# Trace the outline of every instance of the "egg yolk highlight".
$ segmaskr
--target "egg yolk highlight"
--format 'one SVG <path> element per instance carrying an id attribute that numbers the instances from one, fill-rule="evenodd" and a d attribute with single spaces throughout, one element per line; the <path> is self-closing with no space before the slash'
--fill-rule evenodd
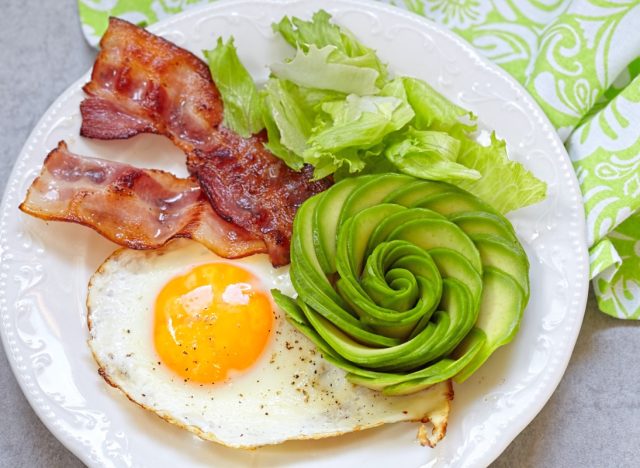
<path id="1" fill-rule="evenodd" d="M 259 281 L 251 273 L 240 267 L 227 263 L 212 263 L 195 267 L 186 274 L 174 278 L 163 287 L 155 302 L 154 344 L 162 362 L 185 380 L 201 383 L 213 383 L 225 380 L 230 371 L 241 371 L 251 366 L 261 354 L 268 340 L 273 322 L 273 309 L 269 296 L 259 288 Z"/>

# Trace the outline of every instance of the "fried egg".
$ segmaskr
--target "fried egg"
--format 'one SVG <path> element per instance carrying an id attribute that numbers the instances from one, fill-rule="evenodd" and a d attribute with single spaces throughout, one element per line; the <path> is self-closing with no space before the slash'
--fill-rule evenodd
<path id="1" fill-rule="evenodd" d="M 102 264 L 90 281 L 87 301 L 90 348 L 99 367 L 99 372 L 109 384 L 121 390 L 129 399 L 172 423 L 191 431 L 202 438 L 233 447 L 251 448 L 296 439 L 311 439 L 337 435 L 399 421 L 431 421 L 429 429 L 420 426 L 419 437 L 422 443 L 431 445 L 444 436 L 452 391 L 448 382 L 411 395 L 391 397 L 347 382 L 343 371 L 326 362 L 311 342 L 286 321 L 273 302 L 269 290 L 276 287 L 286 294 L 295 294 L 286 268 L 273 269 L 266 254 L 235 260 L 221 259 L 196 242 L 178 239 L 161 249 L 150 251 L 118 250 Z"/>

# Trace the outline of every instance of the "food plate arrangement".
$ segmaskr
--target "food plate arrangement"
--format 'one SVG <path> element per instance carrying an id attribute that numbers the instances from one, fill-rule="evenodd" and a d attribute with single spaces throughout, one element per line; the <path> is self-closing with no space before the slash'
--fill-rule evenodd
<path id="1" fill-rule="evenodd" d="M 274 35 L 270 26 L 287 14 L 306 18 L 321 7 L 330 12 L 335 22 L 350 29 L 360 41 L 373 48 L 394 73 L 424 79 L 449 99 L 477 114 L 480 128 L 493 129 L 507 141 L 509 154 L 547 184 L 547 198 L 542 202 L 508 214 L 529 259 L 531 297 L 515 341 L 495 353 L 488 362 L 463 383 L 455 386 L 455 401 L 449 417 L 447 435 L 433 450 L 416 443 L 416 423 L 400 423 L 323 440 L 297 441 L 247 452 L 208 443 L 159 420 L 126 400 L 121 394 L 103 384 L 89 350 L 85 300 L 89 278 L 115 247 L 91 231 L 70 225 L 48 224 L 26 217 L 16 209 L 40 169 L 43 157 L 62 139 L 77 153 L 187 175 L 180 152 L 162 137 L 143 135 L 127 141 L 103 142 L 79 138 L 81 88 L 90 78 L 84 76 L 55 102 L 34 130 L 16 164 L 3 202 L 1 231 L 2 267 L 2 338 L 15 373 L 32 406 L 55 435 L 87 464 L 110 466 L 172 465 L 261 466 L 350 466 L 356 462 L 382 466 L 400 462 L 404 466 L 471 466 L 487 464 L 494 459 L 542 407 L 556 386 L 566 366 L 581 323 L 587 291 L 587 258 L 584 239 L 584 220 L 578 187 L 567 155 L 549 123 L 530 97 L 509 76 L 487 63 L 458 38 L 418 17 L 384 6 L 357 2 L 222 2 L 181 15 L 153 27 L 152 31 L 195 53 L 211 48 L 216 38 L 233 36 L 242 61 L 258 82 L 266 80 L 269 64 L 286 56 L 288 46 Z"/>

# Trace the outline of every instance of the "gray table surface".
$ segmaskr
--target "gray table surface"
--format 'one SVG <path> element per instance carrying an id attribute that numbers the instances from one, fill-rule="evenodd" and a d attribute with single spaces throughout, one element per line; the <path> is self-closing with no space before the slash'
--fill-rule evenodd
<path id="1" fill-rule="evenodd" d="M 495 467 L 530 466 L 571 467 L 578 466 L 640 467 L 640 323 L 621 321 L 599 314 L 594 297 L 590 294 L 584 321 L 574 353 L 565 375 L 556 391 L 542 411 L 495 462 Z M 54 99 L 91 66 L 95 52 L 83 40 L 77 16 L 76 0 L 3 0 L 0 21 L 0 149 L 0 188 L 2 192 L 15 160 L 29 132 Z M 10 369 L 4 350 L 0 350 L 0 467 L 69 467 L 82 466 L 81 462 L 58 442 L 39 420 L 24 397 Z"/>

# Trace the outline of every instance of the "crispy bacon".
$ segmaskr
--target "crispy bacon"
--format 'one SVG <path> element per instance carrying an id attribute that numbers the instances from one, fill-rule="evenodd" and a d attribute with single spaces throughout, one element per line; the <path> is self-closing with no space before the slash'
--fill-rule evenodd
<path id="1" fill-rule="evenodd" d="M 294 172 L 263 147 L 264 135 L 259 135 L 246 139 L 222 127 L 218 131 L 217 148 L 214 152 L 202 155 L 196 150 L 196 157 L 190 157 L 188 162 L 189 170 L 197 176 L 203 189 L 217 212 L 226 219 L 246 228 L 250 232 L 264 239 L 273 264 L 282 265 L 289 263 L 289 246 L 293 220 L 298 207 L 311 196 L 327 189 L 329 185 L 328 179 L 317 181 L 312 180 L 312 166 L 306 166 L 301 173 Z"/>
<path id="2" fill-rule="evenodd" d="M 80 134 L 89 138 L 108 139 L 125 139 L 140 133 L 155 133 L 167 136 L 188 154 L 195 148 L 208 149 L 215 129 L 222 121 L 223 107 L 219 92 L 213 82 L 207 65 L 192 53 L 123 20 L 111 17 L 108 29 L 100 42 L 101 50 L 94 64 L 91 79 L 83 88 L 89 98 L 81 102 L 82 124 Z"/>
<path id="3" fill-rule="evenodd" d="M 187 154 L 188 166 L 219 215 L 265 241 L 274 266 L 288 263 L 292 222 L 297 209 L 307 198 L 328 188 L 330 180 L 312 181 L 310 168 L 296 173 L 264 148 L 261 134 L 245 139 L 220 125 L 222 118 L 222 101 L 205 63 L 189 52 L 123 20 L 111 19 L 109 27 L 101 42 L 101 50 L 94 65 L 91 81 L 83 88 L 89 97 L 81 104 L 82 122 L 81 134 L 90 138 L 111 139 L 129 138 L 139 133 L 155 133 L 167 136 Z"/>
<path id="4" fill-rule="evenodd" d="M 78 156 L 69 152 L 65 143 L 61 142 L 46 158 L 40 175 L 34 180 L 20 209 L 24 212 L 42 219 L 73 222 L 90 227 L 115 243 L 134 249 L 152 249 L 160 247 L 173 238 L 191 238 L 201 243 L 217 254 L 226 258 L 236 258 L 266 251 L 264 242 L 242 229 L 220 218 L 213 209 L 201 190 L 197 181 L 192 178 L 181 179 L 167 172 L 156 170 L 141 170 L 126 164 Z"/>

